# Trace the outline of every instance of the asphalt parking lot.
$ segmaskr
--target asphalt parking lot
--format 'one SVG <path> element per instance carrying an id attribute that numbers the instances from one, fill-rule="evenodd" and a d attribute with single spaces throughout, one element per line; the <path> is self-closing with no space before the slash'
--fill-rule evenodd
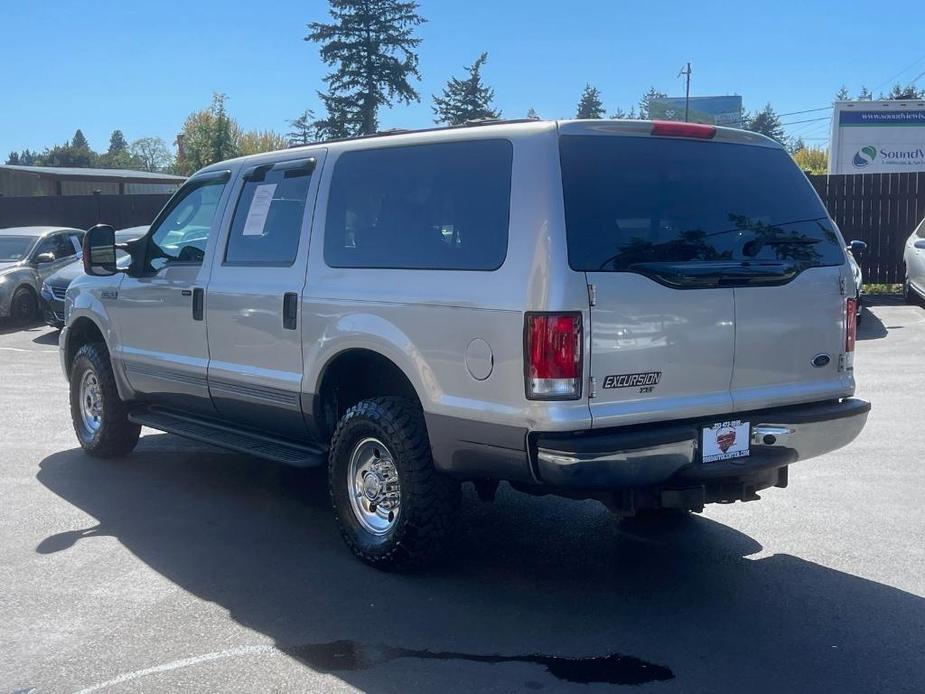
<path id="1" fill-rule="evenodd" d="M 860 330 L 856 364 L 860 394 L 874 403 L 867 429 L 850 448 L 793 467 L 788 490 L 767 490 L 761 502 L 711 507 L 702 515 L 660 524 L 618 523 L 601 505 L 501 492 L 494 506 L 466 494 L 458 537 L 447 564 L 419 575 L 382 574 L 355 561 L 341 541 L 328 508 L 323 473 L 291 470 L 150 431 L 130 458 L 118 461 L 97 461 L 80 453 L 69 420 L 66 384 L 59 370 L 55 332 L 41 326 L 23 331 L 0 328 L 0 692 L 271 691 L 602 691 L 618 683 L 637 692 L 925 692 L 925 428 L 921 423 L 925 390 L 925 310 L 885 298 L 876 303 Z"/>

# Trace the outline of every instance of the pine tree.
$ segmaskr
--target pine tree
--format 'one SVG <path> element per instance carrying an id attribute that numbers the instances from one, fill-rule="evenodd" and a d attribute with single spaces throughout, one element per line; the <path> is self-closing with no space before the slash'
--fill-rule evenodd
<path id="1" fill-rule="evenodd" d="M 846 86 L 843 84 L 834 97 L 836 101 L 845 101 L 850 100 L 849 92 Z"/>
<path id="2" fill-rule="evenodd" d="M 866 86 L 862 86 L 861 90 L 857 98 L 858 101 L 871 101 L 873 97 L 872 93 Z"/>
<path id="3" fill-rule="evenodd" d="M 288 122 L 292 130 L 285 135 L 290 146 L 307 145 L 315 140 L 315 123 L 314 114 L 311 109 L 305 109 L 299 117 Z"/>
<path id="4" fill-rule="evenodd" d="M 107 153 L 110 155 L 114 155 L 128 151 L 128 144 L 121 130 L 116 129 L 111 134 L 109 147 Z"/>
<path id="5" fill-rule="evenodd" d="M 414 36 L 414 28 L 425 21 L 417 12 L 418 2 L 395 0 L 329 0 L 332 23 L 313 22 L 308 25 L 310 32 L 304 39 L 320 44 L 320 54 L 324 63 L 335 69 L 324 78 L 328 86 L 328 120 L 339 127 L 345 126 L 349 134 L 372 134 L 378 130 L 378 111 L 381 106 L 391 107 L 394 101 L 408 103 L 421 100 L 410 79 L 420 79 L 416 49 L 421 40 Z"/>
<path id="6" fill-rule="evenodd" d="M 621 108 L 618 107 L 610 116 L 611 119 L 625 119 L 633 117 Z"/>
<path id="7" fill-rule="evenodd" d="M 214 93 L 211 111 L 213 119 L 210 136 L 210 144 L 212 155 L 212 161 L 216 162 L 231 158 L 239 154 L 234 131 L 236 127 L 227 115 L 225 104 L 227 97 L 224 93 Z"/>
<path id="8" fill-rule="evenodd" d="M 541 120 L 540 116 L 532 105 L 527 111 L 526 118 L 536 120 Z"/>
<path id="9" fill-rule="evenodd" d="M 74 136 L 71 141 L 70 146 L 78 150 L 86 149 L 89 150 L 89 144 L 85 137 L 80 129 L 77 129 Z"/>
<path id="10" fill-rule="evenodd" d="M 890 92 L 885 96 L 880 97 L 891 100 L 913 100 L 925 98 L 925 88 L 921 89 L 916 88 L 913 83 L 903 86 L 898 83 L 892 87 Z"/>
<path id="11" fill-rule="evenodd" d="M 480 70 L 487 60 L 488 52 L 483 52 L 471 66 L 464 66 L 469 76 L 461 80 L 452 76 L 443 91 L 443 96 L 433 96 L 434 103 L 432 107 L 436 123 L 444 123 L 450 125 L 458 125 L 471 121 L 501 118 L 501 112 L 493 108 L 494 90 L 482 83 Z"/>
<path id="12" fill-rule="evenodd" d="M 318 96 L 326 106 L 326 116 L 313 123 L 318 138 L 322 140 L 341 139 L 349 137 L 357 133 L 355 121 L 355 116 L 350 99 L 329 94 L 319 92 Z"/>
<path id="13" fill-rule="evenodd" d="M 647 120 L 651 118 L 650 105 L 653 100 L 666 97 L 666 94 L 657 90 L 653 86 L 644 94 L 640 100 L 639 104 L 638 119 Z"/>
<path id="14" fill-rule="evenodd" d="M 604 117 L 605 113 L 604 105 L 601 100 L 599 90 L 588 83 L 581 95 L 577 108 L 576 118 L 581 119 L 600 119 Z"/>
<path id="15" fill-rule="evenodd" d="M 20 165 L 20 154 L 16 151 L 11 151 L 8 158 L 6 162 L 7 165 Z"/>
<path id="16" fill-rule="evenodd" d="M 764 108 L 752 116 L 747 118 L 745 125 L 745 129 L 762 134 L 775 140 L 782 144 L 786 144 L 786 136 L 782 125 L 779 118 L 769 102 Z"/>

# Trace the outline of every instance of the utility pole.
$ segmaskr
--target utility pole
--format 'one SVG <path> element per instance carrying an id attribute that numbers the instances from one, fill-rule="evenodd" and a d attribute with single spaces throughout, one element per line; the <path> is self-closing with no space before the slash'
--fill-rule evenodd
<path id="1" fill-rule="evenodd" d="M 686 77 L 685 106 L 684 122 L 689 122 L 689 105 L 690 91 L 691 63 L 687 62 L 685 67 L 679 72 L 678 76 L 685 75 Z"/>

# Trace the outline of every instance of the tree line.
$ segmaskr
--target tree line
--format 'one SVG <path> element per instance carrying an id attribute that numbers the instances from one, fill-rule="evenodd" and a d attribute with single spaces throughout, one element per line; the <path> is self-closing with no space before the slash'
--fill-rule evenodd
<path id="1" fill-rule="evenodd" d="M 206 165 L 231 157 L 332 139 L 369 135 L 379 131 L 379 110 L 422 100 L 415 84 L 421 80 L 416 29 L 426 21 L 415 0 L 329 0 L 329 22 L 310 22 L 305 40 L 318 46 L 321 61 L 331 69 L 323 78 L 325 88 L 316 92 L 324 113 L 307 108 L 290 122 L 285 135 L 272 130 L 244 131 L 227 110 L 227 95 L 214 93 L 211 106 L 188 115 L 176 140 L 176 156 L 172 155 L 161 138 L 142 138 L 128 144 L 120 130 L 113 131 L 107 152 L 94 153 L 79 129 L 71 140 L 40 152 L 12 152 L 7 163 L 59 166 L 94 166 L 176 172 L 187 175 Z M 451 76 L 440 94 L 431 95 L 434 123 L 455 126 L 471 121 L 502 118 L 502 111 L 496 106 L 494 89 L 485 83 L 482 73 L 489 55 L 483 50 L 459 76 Z M 741 126 L 784 143 L 793 154 L 809 149 L 802 140 L 787 138 L 782 121 L 770 103 L 753 113 L 742 112 Z M 605 118 L 607 113 L 600 90 L 588 82 L 579 96 L 574 116 L 578 118 Z M 611 118 L 649 119 L 652 101 L 667 96 L 653 86 L 628 111 L 618 107 L 609 113 Z M 925 89 L 896 85 L 883 99 L 925 98 Z M 872 100 L 872 92 L 863 86 L 857 100 Z M 843 86 L 835 96 L 841 100 L 851 98 Z M 525 117 L 540 118 L 531 106 Z"/>

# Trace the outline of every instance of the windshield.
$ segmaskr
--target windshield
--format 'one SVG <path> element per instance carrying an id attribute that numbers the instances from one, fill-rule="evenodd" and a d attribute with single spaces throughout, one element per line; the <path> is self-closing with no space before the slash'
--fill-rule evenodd
<path id="1" fill-rule="evenodd" d="M 836 231 L 808 181 L 785 151 L 767 147 L 650 137 L 561 136 L 560 147 L 570 266 L 583 271 L 643 271 L 653 264 L 735 263 L 741 266 L 772 262 L 787 263 L 796 269 L 824 265 L 842 265 L 844 254 Z"/>
<path id="2" fill-rule="evenodd" d="M 36 240 L 34 237 L 20 236 L 0 236 L 0 262 L 18 262 L 27 256 L 32 246 Z"/>

